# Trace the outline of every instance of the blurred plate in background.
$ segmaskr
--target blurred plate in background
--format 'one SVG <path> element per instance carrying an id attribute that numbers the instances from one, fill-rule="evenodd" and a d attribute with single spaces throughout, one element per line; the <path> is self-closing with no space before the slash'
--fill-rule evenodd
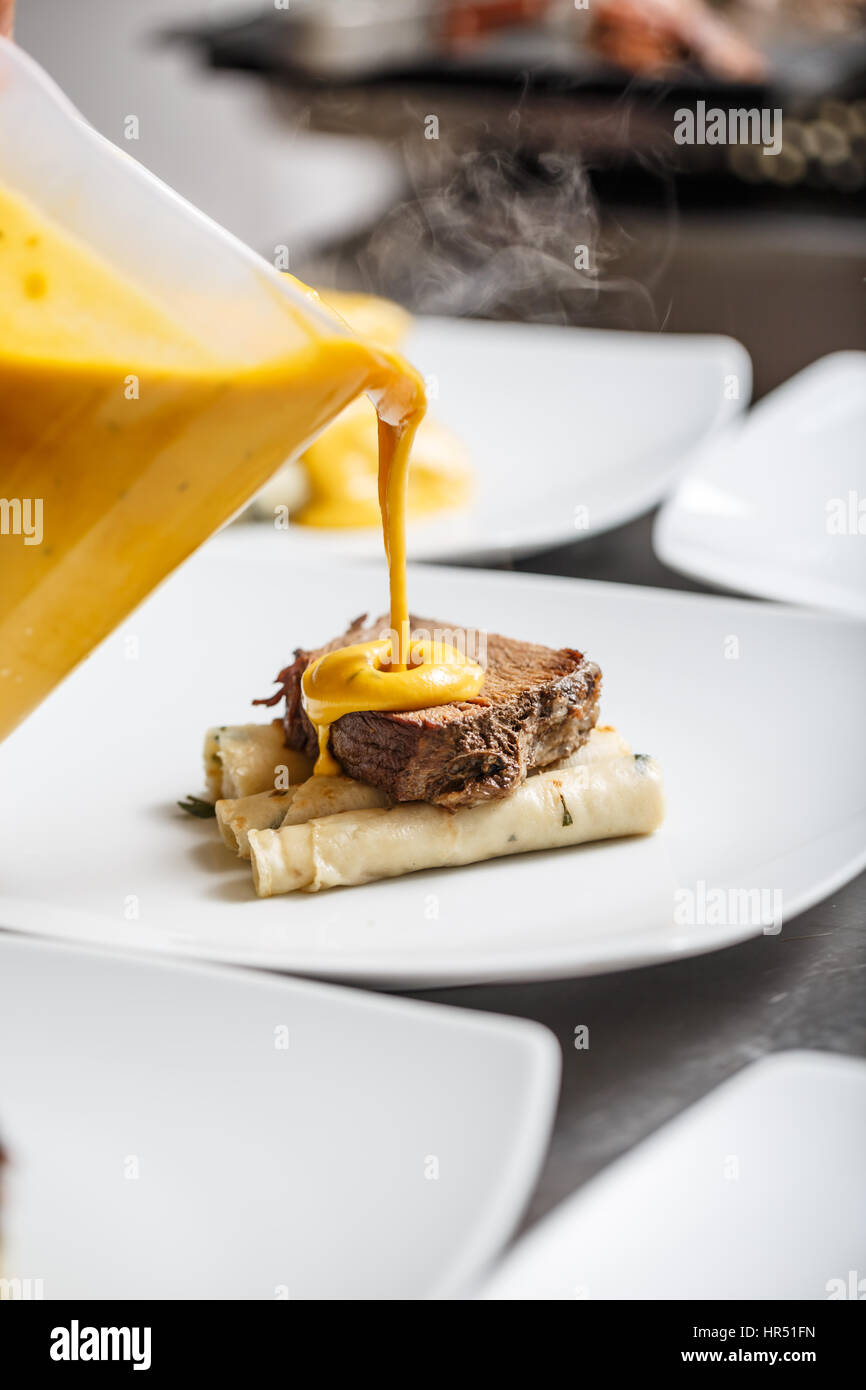
<path id="1" fill-rule="evenodd" d="M 469 509 L 409 525 L 409 556 L 420 559 L 484 559 L 529 553 L 606 531 L 649 510 L 673 485 L 688 455 L 710 434 L 744 410 L 751 392 L 751 367 L 747 352 L 736 341 L 722 336 L 645 334 L 451 319 L 418 318 L 402 350 L 427 378 L 431 415 L 454 431 L 465 445 L 477 480 L 477 497 Z M 382 540 L 379 529 L 327 530 L 293 525 L 290 529 L 292 558 L 299 562 L 381 558 Z M 227 532 L 228 539 L 247 529 L 245 522 Z"/>
<path id="2" fill-rule="evenodd" d="M 702 581 L 757 596 L 803 604 L 866 619 L 866 353 L 840 351 L 813 364 L 758 403 L 746 418 L 705 445 L 656 520 L 653 540 L 658 557 L 669 566 Z"/>

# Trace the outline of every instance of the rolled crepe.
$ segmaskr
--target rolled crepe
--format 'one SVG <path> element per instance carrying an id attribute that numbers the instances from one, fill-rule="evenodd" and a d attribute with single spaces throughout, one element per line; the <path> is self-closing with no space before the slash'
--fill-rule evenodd
<path id="1" fill-rule="evenodd" d="M 282 825 L 289 826 L 334 814 L 387 806 L 389 798 L 383 790 L 345 776 L 320 776 L 311 777 L 296 789 L 296 794 L 286 812 Z"/>
<path id="2" fill-rule="evenodd" d="M 248 834 L 256 894 L 263 897 L 302 889 L 311 892 L 336 886 L 355 885 L 428 868 L 461 865 L 506 855 L 654 831 L 664 817 L 664 798 L 660 768 L 646 755 L 628 755 L 535 775 L 502 799 L 452 812 L 423 802 L 401 803 L 387 809 L 373 809 L 335 814 L 274 830 L 253 830 Z"/>
<path id="3" fill-rule="evenodd" d="M 543 771 L 560 770 L 567 767 L 580 766 L 605 761 L 611 758 L 631 754 L 631 746 L 614 727 L 605 725 L 596 727 L 591 731 L 587 740 L 577 751 L 554 763 Z"/>
<path id="4" fill-rule="evenodd" d="M 287 811 L 299 788 L 291 787 L 285 791 L 270 790 L 239 798 L 218 799 L 215 807 L 217 823 L 223 840 L 227 847 L 245 858 L 249 858 L 248 834 L 251 829 L 278 828 L 282 825 Z"/>
<path id="5" fill-rule="evenodd" d="M 285 746 L 283 726 L 279 719 L 270 723 L 215 727 L 207 731 L 204 747 L 204 762 L 208 790 L 213 800 L 240 798 L 278 788 L 277 770 L 286 767 L 290 785 L 305 781 L 312 773 L 312 763 L 307 757 Z"/>
<path id="6" fill-rule="evenodd" d="M 343 776 L 315 776 L 281 794 L 273 791 L 233 800 L 221 800 L 216 803 L 216 817 L 224 843 L 244 858 L 250 858 L 249 831 L 296 824 L 335 813 L 385 806 L 388 799 L 384 792 L 365 783 Z"/>
<path id="7" fill-rule="evenodd" d="M 243 858 L 250 858 L 249 835 L 250 830 L 274 829 L 348 811 L 384 807 L 389 803 L 385 791 L 339 774 L 335 776 L 314 776 L 285 792 L 267 791 L 250 796 L 216 801 L 216 817 L 224 843 Z M 578 751 L 554 766 L 559 767 L 585 765 L 629 753 L 629 746 L 619 733 L 608 725 L 593 730 L 587 741 Z"/>

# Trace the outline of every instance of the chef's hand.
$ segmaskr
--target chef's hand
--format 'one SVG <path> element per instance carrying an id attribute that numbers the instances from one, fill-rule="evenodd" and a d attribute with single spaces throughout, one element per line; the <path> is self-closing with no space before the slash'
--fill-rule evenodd
<path id="1" fill-rule="evenodd" d="M 11 37 L 15 0 L 0 0 L 0 35 L 7 37 Z"/>

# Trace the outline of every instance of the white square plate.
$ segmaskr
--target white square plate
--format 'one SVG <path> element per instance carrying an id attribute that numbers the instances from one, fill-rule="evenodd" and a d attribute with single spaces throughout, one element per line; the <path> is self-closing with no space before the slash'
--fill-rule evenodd
<path id="1" fill-rule="evenodd" d="M 728 589 L 866 618 L 866 352 L 840 352 L 818 360 L 759 402 L 751 412 L 700 448 L 672 497 L 665 504 L 655 522 L 653 544 L 660 558 L 674 569 Z"/>
<path id="2" fill-rule="evenodd" d="M 244 552 L 216 541 L 189 563 L 0 747 L 0 924 L 71 939 L 401 986 L 577 975 L 698 953 L 771 929 L 843 883 L 866 861 L 866 762 L 861 700 L 866 678 L 866 634 L 860 624 L 752 603 L 524 575 L 416 569 L 409 575 L 412 609 L 423 616 L 585 650 L 604 672 L 602 712 L 640 752 L 655 754 L 665 773 L 670 815 L 660 834 L 429 872 L 355 888 L 256 900 L 248 864 L 227 854 L 212 821 L 191 821 L 175 801 L 202 786 L 200 750 L 206 726 L 269 717 L 248 702 L 267 693 L 297 644 L 313 645 L 342 630 L 360 611 L 381 612 L 386 583 L 380 568 L 298 571 L 285 564 L 284 538 L 266 533 Z"/>
<path id="3" fill-rule="evenodd" d="M 549 1215 L 514 1247 L 481 1295 L 490 1300 L 659 1299 L 689 1300 L 862 1299 L 866 1249 L 866 1063 L 859 1059 L 805 1052 L 772 1055 L 737 1074 L 615 1163 Z"/>
<path id="4" fill-rule="evenodd" d="M 25 1281 L 44 1298 L 411 1299 L 460 1295 L 508 1238 L 530 1193 L 545 1151 L 557 1095 L 559 1051 L 552 1034 L 532 1023 L 255 974 L 169 962 L 143 961 L 5 936 L 0 939 L 0 1129 L 10 1160 L 4 1194 L 4 1277 Z"/>

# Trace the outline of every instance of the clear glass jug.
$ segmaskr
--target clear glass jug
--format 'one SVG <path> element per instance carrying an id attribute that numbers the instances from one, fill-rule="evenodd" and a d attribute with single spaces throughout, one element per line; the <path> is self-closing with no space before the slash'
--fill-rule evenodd
<path id="1" fill-rule="evenodd" d="M 281 274 L 93 130 L 35 63 L 11 43 L 0 38 L 0 738 L 4 737 L 155 585 L 244 504 L 283 460 L 305 447 L 351 400 L 366 390 L 380 403 L 400 397 L 402 363 L 361 339 L 292 278 Z"/>

